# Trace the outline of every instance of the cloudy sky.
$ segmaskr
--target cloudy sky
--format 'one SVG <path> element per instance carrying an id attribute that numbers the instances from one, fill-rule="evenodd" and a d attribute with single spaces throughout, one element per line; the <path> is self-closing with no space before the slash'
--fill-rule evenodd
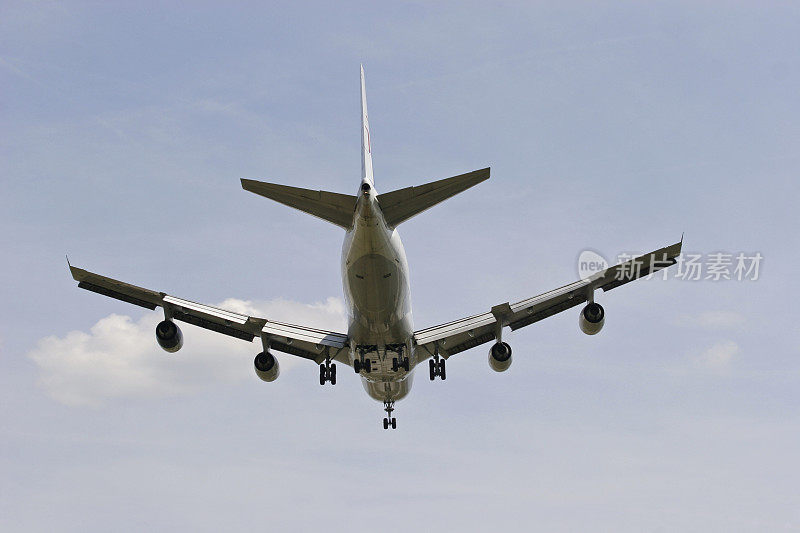
<path id="1" fill-rule="evenodd" d="M 7 531 L 247 530 L 274 524 L 277 530 L 460 530 L 751 531 L 799 529 L 800 353 L 796 304 L 798 170 L 800 155 L 800 9 L 793 2 L 573 3 L 298 3 L 1 2 L 0 15 L 2 281 L 0 287 L 0 529 Z M 418 329 L 534 295 L 576 279 L 579 252 L 590 248 L 612 260 L 621 252 L 649 251 L 685 237 L 686 253 L 762 254 L 758 280 L 651 279 L 598 295 L 607 312 L 606 328 L 594 338 L 579 333 L 575 309 L 507 336 L 516 357 L 508 373 L 489 370 L 485 345 L 450 359 L 445 383 L 420 373 L 410 397 L 397 405 L 398 430 L 381 430 L 381 405 L 367 397 L 354 374 L 341 372 L 338 386 L 318 386 L 316 365 L 281 356 L 281 379 L 262 384 L 251 369 L 258 346 L 186 326 L 184 350 L 172 355 L 158 350 L 152 330 L 160 315 L 75 288 L 64 255 L 80 267 L 189 299 L 337 330 L 345 327 L 339 268 L 341 229 L 241 190 L 240 176 L 351 194 L 360 181 L 358 68 L 363 61 L 366 72 L 377 189 L 387 191 L 492 166 L 492 179 L 401 226 L 412 273 L 415 321 Z"/>

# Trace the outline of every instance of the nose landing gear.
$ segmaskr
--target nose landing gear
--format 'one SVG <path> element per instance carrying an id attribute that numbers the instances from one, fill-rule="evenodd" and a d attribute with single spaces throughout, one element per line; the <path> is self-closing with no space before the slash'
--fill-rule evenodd
<path id="1" fill-rule="evenodd" d="M 384 409 L 388 415 L 383 420 L 383 425 L 384 429 L 389 429 L 389 427 L 396 430 L 396 418 L 393 418 L 391 415 L 394 410 L 394 400 L 388 400 L 384 402 Z"/>

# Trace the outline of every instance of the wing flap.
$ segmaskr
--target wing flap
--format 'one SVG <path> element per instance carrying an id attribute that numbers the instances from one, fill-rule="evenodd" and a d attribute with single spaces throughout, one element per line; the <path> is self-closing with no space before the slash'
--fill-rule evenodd
<path id="1" fill-rule="evenodd" d="M 494 316 L 490 313 L 486 313 L 481 315 L 477 315 L 439 326 L 434 327 L 419 331 L 415 333 L 415 338 L 418 343 L 427 343 L 436 341 L 451 336 L 462 334 L 494 323 Z"/>
<path id="2" fill-rule="evenodd" d="M 178 310 L 172 310 L 172 318 L 206 329 L 251 342 L 256 336 L 251 330 L 257 330 L 257 326 L 253 327 L 245 328 L 219 322 L 199 314 L 189 313 Z"/>
<path id="3" fill-rule="evenodd" d="M 175 308 L 189 310 L 204 315 L 222 320 L 228 323 L 236 323 L 241 325 L 246 323 L 249 317 L 210 306 L 182 299 L 170 295 L 166 295 L 162 298 L 165 303 L 169 304 Z"/>
<path id="4" fill-rule="evenodd" d="M 346 335 L 300 326 L 271 321 L 268 321 L 263 328 L 263 332 L 270 336 L 279 336 L 299 340 L 321 346 L 326 346 L 341 349 L 347 345 L 348 339 Z"/>

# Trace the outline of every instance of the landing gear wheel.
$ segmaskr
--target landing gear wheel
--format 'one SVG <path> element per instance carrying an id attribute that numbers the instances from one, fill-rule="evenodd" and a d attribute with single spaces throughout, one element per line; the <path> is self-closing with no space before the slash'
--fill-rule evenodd
<path id="1" fill-rule="evenodd" d="M 365 359 L 364 364 L 364 369 L 367 374 L 371 373 L 371 360 L 369 359 Z"/>
<path id="2" fill-rule="evenodd" d="M 435 378 L 437 376 L 441 377 L 442 381 L 446 379 L 446 374 L 445 359 L 440 358 L 438 354 L 434 358 L 429 360 L 430 379 L 432 382 Z"/>
<path id="3" fill-rule="evenodd" d="M 386 418 L 384 418 L 383 421 L 383 426 L 385 430 L 388 429 L 389 425 L 389 420 Z"/>
<path id="4" fill-rule="evenodd" d="M 391 426 L 393 430 L 396 429 L 396 418 L 392 418 L 391 421 Z"/>
<path id="5" fill-rule="evenodd" d="M 392 358 L 392 371 L 396 372 L 401 369 L 405 370 L 406 372 L 410 371 L 410 362 L 408 357 L 404 357 L 400 358 Z"/>
<path id="6" fill-rule="evenodd" d="M 362 368 L 361 361 L 357 359 L 356 359 L 353 364 L 353 367 L 356 374 L 360 373 Z"/>
<path id="7" fill-rule="evenodd" d="M 336 384 L 336 364 L 331 364 L 329 359 L 326 359 L 325 363 L 319 365 L 320 373 L 319 375 L 320 385 L 324 385 L 326 382 L 331 382 L 332 386 Z"/>

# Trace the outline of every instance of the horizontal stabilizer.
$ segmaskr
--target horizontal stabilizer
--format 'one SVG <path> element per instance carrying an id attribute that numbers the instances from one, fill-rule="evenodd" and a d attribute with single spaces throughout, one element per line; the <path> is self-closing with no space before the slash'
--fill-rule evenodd
<path id="1" fill-rule="evenodd" d="M 243 189 L 265 197 L 315 216 L 344 228 L 348 229 L 352 226 L 357 198 L 355 196 L 324 191 L 318 191 L 245 179 L 241 179 Z"/>
<path id="2" fill-rule="evenodd" d="M 388 226 L 393 227 L 421 212 L 483 181 L 487 180 L 490 176 L 490 167 L 461 175 L 432 182 L 419 186 L 405 188 L 382 194 L 377 197 Z"/>

